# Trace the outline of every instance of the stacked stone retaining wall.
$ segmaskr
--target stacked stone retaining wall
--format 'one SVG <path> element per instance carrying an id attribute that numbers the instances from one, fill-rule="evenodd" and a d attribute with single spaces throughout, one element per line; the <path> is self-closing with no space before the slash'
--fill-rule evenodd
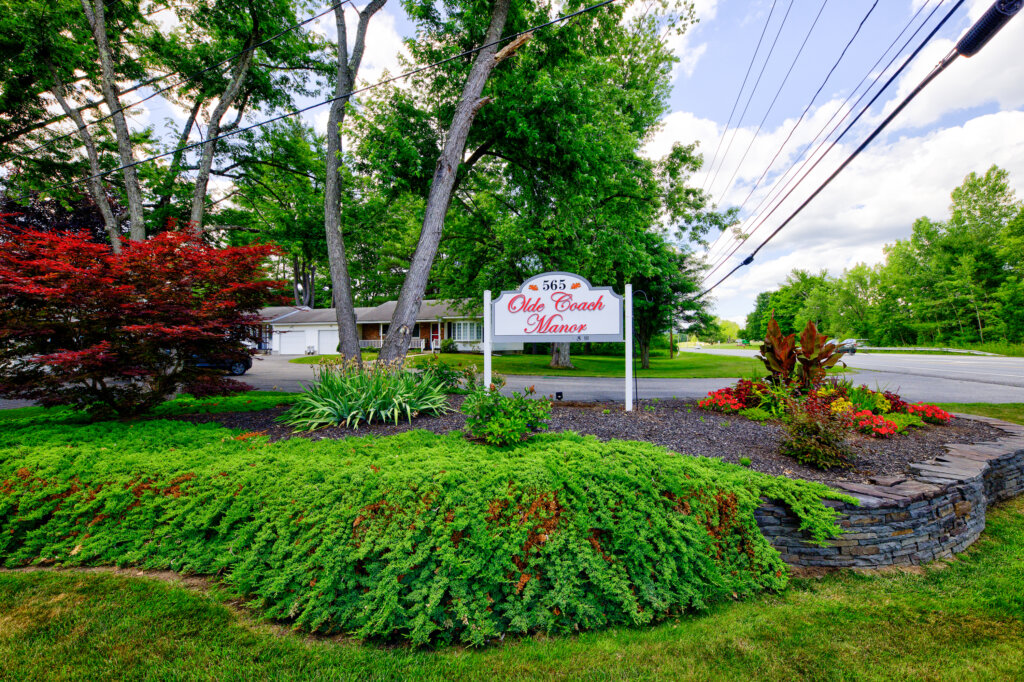
<path id="1" fill-rule="evenodd" d="M 869 484 L 841 483 L 834 486 L 860 501 L 859 507 L 843 502 L 828 502 L 840 512 L 839 524 L 845 532 L 825 547 L 810 543 L 808 534 L 799 530 L 799 521 L 784 505 L 768 500 L 757 511 L 757 521 L 763 533 L 781 553 L 784 561 L 793 566 L 847 568 L 921 563 L 951 556 L 972 544 L 985 528 L 986 511 L 989 505 L 1024 493 L 1024 427 L 994 419 L 970 416 L 1004 431 L 1008 435 L 986 443 L 947 445 L 945 454 L 931 460 L 910 465 L 911 473 L 904 477 L 873 478 Z"/>

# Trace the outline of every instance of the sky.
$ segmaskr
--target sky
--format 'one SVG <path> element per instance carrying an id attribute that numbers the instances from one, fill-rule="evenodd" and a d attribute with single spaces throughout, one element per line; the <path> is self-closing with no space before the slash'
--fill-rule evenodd
<path id="1" fill-rule="evenodd" d="M 664 155 L 674 142 L 697 143 L 706 163 L 690 182 L 707 190 L 717 208 L 739 207 L 743 231 L 760 226 L 706 284 L 715 282 L 789 215 L 954 46 L 958 38 L 992 4 L 990 0 L 966 0 L 939 32 L 847 134 L 770 215 L 764 217 L 789 179 L 801 174 L 805 150 L 814 155 L 819 134 L 847 116 L 847 123 L 956 2 L 949 0 L 695 0 L 698 23 L 671 44 L 680 61 L 674 71 L 670 111 L 643 151 L 653 159 Z M 1015 47 L 1024 44 L 1024 17 L 1015 17 L 975 58 L 960 58 L 927 87 L 864 152 L 759 253 L 755 261 L 725 281 L 713 291 L 715 314 L 742 324 L 758 293 L 777 287 L 794 268 L 838 274 L 857 263 L 875 264 L 884 258 L 884 245 L 908 236 L 916 217 L 946 218 L 952 190 L 972 171 L 982 173 L 994 163 L 1008 170 L 1019 196 L 1024 185 L 1024 63 Z M 415 33 L 398 0 L 391 0 L 370 22 L 360 81 L 375 82 L 386 71 L 398 74 L 402 41 Z M 155 101 L 134 115 L 137 127 L 169 117 L 180 125 L 186 113 Z M 726 234 L 704 255 L 715 264 L 738 243 Z M 313 24 L 313 29 L 332 39 L 336 37 L 332 13 Z M 305 115 L 308 123 L 323 132 L 328 114 L 326 106 Z M 882 71 L 882 79 L 855 110 L 852 105 Z M 887 71 L 883 68 L 920 26 L 920 30 Z M 350 27 L 355 25 L 355 11 L 349 11 Z"/>

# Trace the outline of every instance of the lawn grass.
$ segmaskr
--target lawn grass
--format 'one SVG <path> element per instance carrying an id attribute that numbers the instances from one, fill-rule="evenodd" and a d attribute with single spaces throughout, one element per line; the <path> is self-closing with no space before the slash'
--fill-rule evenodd
<path id="1" fill-rule="evenodd" d="M 1024 425 L 1024 403 L 935 403 L 944 410 L 996 418 L 1006 421 Z"/>
<path id="2" fill-rule="evenodd" d="M 314 355 L 297 357 L 289 360 L 290 363 L 299 364 L 318 364 L 321 360 L 328 359 L 337 359 L 341 356 L 337 354 L 328 354 L 324 355 Z M 375 360 L 378 354 L 378 349 L 362 349 L 361 355 L 364 360 Z"/>
<path id="3" fill-rule="evenodd" d="M 736 378 L 765 374 L 763 363 L 752 359 L 724 356 L 700 355 L 693 353 L 680 353 L 673 360 L 664 355 L 651 357 L 651 370 L 640 369 L 639 358 L 635 363 L 635 375 L 641 378 Z M 508 375 L 577 376 L 586 377 L 625 377 L 624 358 L 611 356 L 575 356 L 571 359 L 576 369 L 553 369 L 549 367 L 550 356 L 525 354 L 493 356 L 493 372 Z M 473 364 L 482 370 L 483 356 L 476 354 L 440 354 L 440 359 L 447 363 L 461 367 Z M 417 364 L 423 360 L 414 359 Z"/>
<path id="4" fill-rule="evenodd" d="M 432 650 L 364 645 L 343 639 L 319 640 L 288 632 L 283 627 L 257 620 L 247 609 L 236 607 L 219 590 L 199 591 L 161 580 L 98 573 L 19 571 L 0 573 L 0 658 L 5 678 L 23 680 L 137 679 L 554 680 L 765 680 L 1020 679 L 1024 660 L 1024 498 L 989 509 L 987 531 L 971 549 L 946 565 L 911 573 L 898 572 L 870 575 L 848 573 L 795 581 L 785 593 L 715 607 L 703 614 L 680 617 L 655 627 L 609 630 L 572 636 L 510 639 L 493 647 Z"/>

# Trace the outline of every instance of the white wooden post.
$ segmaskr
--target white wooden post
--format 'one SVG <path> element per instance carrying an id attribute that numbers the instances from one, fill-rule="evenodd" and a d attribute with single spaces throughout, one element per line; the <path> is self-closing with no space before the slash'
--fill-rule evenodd
<path id="1" fill-rule="evenodd" d="M 628 283 L 625 286 L 625 361 L 626 365 L 625 370 L 625 411 L 633 411 L 633 317 L 632 294 L 632 285 Z"/>
<path id="2" fill-rule="evenodd" d="M 483 294 L 484 316 L 483 344 L 484 356 L 483 383 L 484 389 L 487 390 L 491 384 L 492 372 L 492 364 L 491 360 L 493 340 L 492 339 L 492 317 L 491 294 L 491 290 L 485 290 Z"/>

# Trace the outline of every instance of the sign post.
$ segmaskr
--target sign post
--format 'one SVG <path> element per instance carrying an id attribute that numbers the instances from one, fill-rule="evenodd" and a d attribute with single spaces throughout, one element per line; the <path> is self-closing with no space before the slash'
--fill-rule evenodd
<path id="1" fill-rule="evenodd" d="M 492 349 L 493 345 L 491 290 L 485 290 L 483 295 L 484 311 L 484 323 L 483 338 L 484 354 L 483 385 L 486 390 L 492 384 Z"/>
<path id="2" fill-rule="evenodd" d="M 628 283 L 625 286 L 625 397 L 625 411 L 632 411 L 633 407 L 633 326 L 632 285 Z"/>
<path id="3" fill-rule="evenodd" d="M 491 380 L 491 354 L 495 342 L 550 342 L 555 343 L 626 342 L 626 411 L 633 410 L 632 377 L 632 287 L 627 283 L 625 299 L 614 292 L 611 287 L 595 287 L 578 275 L 562 272 L 548 272 L 529 278 L 515 291 L 502 291 L 492 303 L 491 291 L 484 291 L 484 385 L 489 387 Z"/>

